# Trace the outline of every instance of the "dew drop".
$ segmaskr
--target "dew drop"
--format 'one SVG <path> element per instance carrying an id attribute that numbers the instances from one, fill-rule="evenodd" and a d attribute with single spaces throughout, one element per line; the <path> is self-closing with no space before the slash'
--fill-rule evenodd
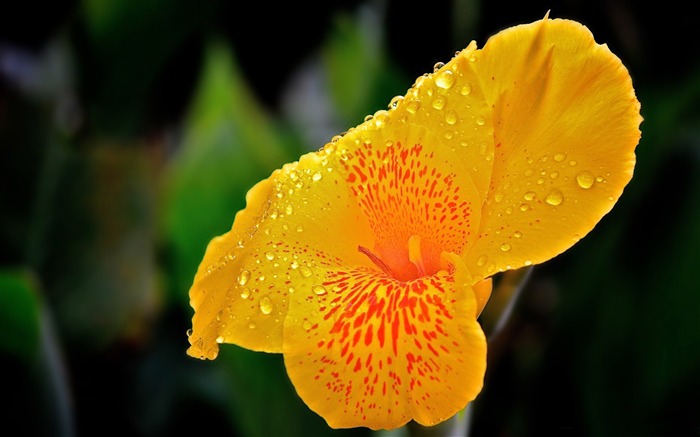
<path id="1" fill-rule="evenodd" d="M 470 94 L 472 92 L 472 88 L 471 84 L 465 84 L 461 89 L 460 91 L 461 95 L 465 96 Z"/>
<path id="2" fill-rule="evenodd" d="M 311 322 L 308 320 L 304 320 L 302 326 L 304 330 L 309 331 L 312 327 L 313 326 Z"/>
<path id="3" fill-rule="evenodd" d="M 322 175 L 321 172 L 317 172 L 313 174 L 312 179 L 314 181 L 318 181 L 322 179 Z"/>
<path id="4" fill-rule="evenodd" d="M 255 322 L 250 322 L 248 326 L 251 329 L 255 329 L 256 327 L 256 326 Z"/>
<path id="5" fill-rule="evenodd" d="M 481 255 L 477 260 L 477 265 L 480 266 L 486 265 L 485 264 L 487 260 L 487 256 L 485 255 Z"/>
<path id="6" fill-rule="evenodd" d="M 524 212 L 529 210 L 530 208 L 529 204 L 524 203 L 520 205 L 520 210 Z"/>
<path id="7" fill-rule="evenodd" d="M 510 250 L 511 249 L 511 245 L 508 243 L 503 243 L 500 247 L 501 251 L 506 252 Z"/>
<path id="8" fill-rule="evenodd" d="M 445 120 L 448 124 L 453 125 L 457 122 L 457 115 L 455 111 L 450 110 L 446 115 Z"/>
<path id="9" fill-rule="evenodd" d="M 191 328 L 187 330 L 186 333 L 187 337 L 190 337 L 192 335 L 193 331 Z"/>
<path id="10" fill-rule="evenodd" d="M 524 263 L 525 266 L 530 266 L 534 263 L 532 261 L 528 259 L 529 260 L 525 260 Z"/>
<path id="11" fill-rule="evenodd" d="M 251 273 L 247 270 L 243 270 L 239 275 L 237 280 L 240 285 L 243 286 L 247 283 L 250 278 Z"/>
<path id="12" fill-rule="evenodd" d="M 313 292 L 317 295 L 322 295 L 326 294 L 326 290 L 324 286 L 322 285 L 315 285 L 312 289 Z"/>
<path id="13" fill-rule="evenodd" d="M 220 344 L 224 342 L 224 338 L 222 336 L 218 336 L 215 341 L 216 341 L 216 343 Z"/>
<path id="14" fill-rule="evenodd" d="M 433 68 L 433 72 L 435 73 L 441 68 L 445 65 L 444 62 L 438 62 L 434 64 Z"/>
<path id="15" fill-rule="evenodd" d="M 411 100 L 413 101 L 408 102 L 406 106 L 406 109 L 409 113 L 414 114 L 417 112 L 420 107 L 420 101 L 416 100 Z"/>
<path id="16" fill-rule="evenodd" d="M 294 260 L 293 260 L 290 265 L 290 266 L 292 269 L 296 269 L 300 266 L 299 265 L 298 261 Z"/>
<path id="17" fill-rule="evenodd" d="M 260 310 L 263 314 L 267 315 L 271 313 L 273 309 L 273 307 L 272 303 L 268 297 L 262 297 L 259 302 Z"/>
<path id="18" fill-rule="evenodd" d="M 522 237 L 522 233 L 520 231 L 516 231 L 513 233 L 513 237 L 517 238 L 521 238 Z"/>
<path id="19" fill-rule="evenodd" d="M 297 232 L 303 232 L 303 227 L 302 225 L 298 225 L 296 229 Z"/>
<path id="20" fill-rule="evenodd" d="M 302 276 L 307 278 L 311 276 L 312 274 L 312 272 L 310 268 L 306 266 L 301 266 L 299 270 Z"/>
<path id="21" fill-rule="evenodd" d="M 452 71 L 446 70 L 438 74 L 436 78 L 435 82 L 437 86 L 444 89 L 448 89 L 452 87 L 455 81 L 455 77 Z"/>
<path id="22" fill-rule="evenodd" d="M 404 97 L 400 95 L 396 95 L 398 96 L 393 97 L 390 102 L 388 106 L 391 109 L 396 108 L 401 101 L 402 101 Z"/>
<path id="23" fill-rule="evenodd" d="M 434 109 L 441 110 L 445 105 L 447 100 L 445 96 L 439 95 L 441 96 L 437 96 L 432 102 L 432 105 Z"/>
<path id="24" fill-rule="evenodd" d="M 250 289 L 246 287 L 244 287 L 241 291 L 241 295 L 240 293 L 241 298 L 246 299 L 250 297 Z"/>
<path id="25" fill-rule="evenodd" d="M 291 295 L 292 294 L 297 290 L 292 286 L 291 285 L 288 289 L 288 291 Z"/>
<path id="26" fill-rule="evenodd" d="M 545 201 L 546 203 L 553 206 L 557 206 L 561 204 L 563 201 L 563 196 L 562 192 L 556 189 L 554 189 L 546 196 Z"/>
<path id="27" fill-rule="evenodd" d="M 524 194 L 524 199 L 530 201 L 531 201 L 535 198 L 536 194 L 535 192 L 529 191 Z"/>
<path id="28" fill-rule="evenodd" d="M 579 186 L 584 189 L 588 189 L 592 187 L 595 181 L 594 175 L 587 171 L 583 171 L 576 176 L 576 179 Z"/>
<path id="29" fill-rule="evenodd" d="M 265 256 L 266 256 L 267 259 L 271 261 L 274 260 L 275 256 L 276 255 L 272 252 L 266 252 Z"/>
<path id="30" fill-rule="evenodd" d="M 293 212 L 293 207 L 290 203 L 289 205 L 287 205 L 285 209 L 285 213 L 288 215 L 291 215 Z"/>
<path id="31" fill-rule="evenodd" d="M 564 153 L 558 153 L 554 155 L 553 158 L 556 162 L 562 162 L 566 158 L 566 154 Z"/>
<path id="32" fill-rule="evenodd" d="M 503 194 L 499 192 L 494 195 L 494 199 L 496 203 L 500 203 L 504 198 L 504 196 Z"/>
<path id="33" fill-rule="evenodd" d="M 275 219 L 278 217 L 278 213 L 279 214 L 277 209 L 273 209 L 270 213 L 269 216 L 270 218 Z"/>
<path id="34" fill-rule="evenodd" d="M 476 121 L 477 125 L 482 126 L 485 124 L 485 118 L 481 115 L 480 115 L 476 117 Z"/>

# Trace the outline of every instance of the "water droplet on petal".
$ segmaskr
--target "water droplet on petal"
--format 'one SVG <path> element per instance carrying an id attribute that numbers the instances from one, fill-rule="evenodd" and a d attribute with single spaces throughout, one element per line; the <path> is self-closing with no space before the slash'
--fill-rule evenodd
<path id="1" fill-rule="evenodd" d="M 480 115 L 476 117 L 476 121 L 477 125 L 482 126 L 485 124 L 485 118 L 482 116 Z"/>
<path id="2" fill-rule="evenodd" d="M 409 113 L 414 114 L 417 112 L 420 107 L 420 101 L 416 100 L 412 100 L 406 105 L 406 109 Z"/>
<path id="3" fill-rule="evenodd" d="M 455 77 L 452 71 L 446 70 L 438 74 L 435 80 L 436 85 L 441 88 L 446 89 L 451 88 L 455 81 Z"/>
<path id="4" fill-rule="evenodd" d="M 302 225 L 298 225 L 296 229 L 297 232 L 303 232 L 303 227 Z"/>
<path id="5" fill-rule="evenodd" d="M 524 199 L 530 201 L 531 201 L 535 198 L 536 194 L 535 192 L 529 191 L 524 194 Z"/>
<path id="6" fill-rule="evenodd" d="M 511 245 L 508 243 L 503 243 L 500 247 L 501 250 L 505 252 L 509 251 L 511 249 Z"/>
<path id="7" fill-rule="evenodd" d="M 521 238 L 522 237 L 522 233 L 520 231 L 516 231 L 513 233 L 513 237 L 517 238 Z"/>
<path id="8" fill-rule="evenodd" d="M 587 171 L 583 171 L 576 176 L 576 179 L 579 186 L 584 189 L 588 189 L 592 187 L 595 181 L 593 174 Z"/>
<path id="9" fill-rule="evenodd" d="M 314 181 L 318 181 L 322 179 L 322 175 L 321 172 L 317 172 L 313 174 L 312 179 Z"/>
<path id="10" fill-rule="evenodd" d="M 326 290 L 324 286 L 322 285 L 315 285 L 312 289 L 313 292 L 317 295 L 322 295 L 326 293 Z"/>
<path id="11" fill-rule="evenodd" d="M 220 344 L 224 342 L 224 338 L 222 336 L 218 336 L 216 339 L 216 343 Z"/>
<path id="12" fill-rule="evenodd" d="M 435 73 L 441 68 L 445 65 L 444 62 L 438 62 L 434 64 L 433 71 Z"/>
<path id="13" fill-rule="evenodd" d="M 268 297 L 264 297 L 262 298 L 261 298 L 259 303 L 260 309 L 261 312 L 266 315 L 270 314 L 272 311 L 273 307 L 272 303 Z"/>
<path id="14" fill-rule="evenodd" d="M 556 162 L 561 162 L 566 158 L 566 154 L 564 153 L 558 153 L 554 155 L 553 158 Z"/>
<path id="15" fill-rule="evenodd" d="M 557 206 L 561 204 L 563 201 L 563 195 L 561 191 L 557 189 L 554 189 L 546 196 L 545 201 L 546 203 L 553 206 Z"/>
<path id="16" fill-rule="evenodd" d="M 306 266 L 301 266 L 301 268 L 299 270 L 302 276 L 309 278 L 312 274 L 312 272 L 310 268 Z"/>
<path id="17" fill-rule="evenodd" d="M 445 120 L 448 124 L 453 125 L 457 122 L 457 115 L 455 111 L 450 110 L 446 115 Z"/>
<path id="18" fill-rule="evenodd" d="M 529 260 L 525 260 L 524 263 L 525 266 L 530 266 L 534 263 L 532 261 L 528 259 Z"/>
<path id="19" fill-rule="evenodd" d="M 398 96 L 393 97 L 390 102 L 388 106 L 388 107 L 392 109 L 397 107 L 399 103 L 403 100 L 404 97 L 400 95 L 396 95 Z"/>
<path id="20" fill-rule="evenodd" d="M 303 329 L 304 329 L 307 331 L 309 331 L 312 327 L 313 326 L 311 322 L 308 320 L 304 320 L 303 324 L 302 325 Z"/>
<path id="21" fill-rule="evenodd" d="M 290 204 L 286 206 L 285 211 L 287 215 L 291 215 L 293 212 L 293 206 Z"/>
<path id="22" fill-rule="evenodd" d="M 238 283 L 242 286 L 243 286 L 247 283 L 250 278 L 250 271 L 246 270 L 245 270 L 241 272 L 238 277 Z"/>
<path id="23" fill-rule="evenodd" d="M 190 337 L 192 335 L 193 331 L 191 328 L 187 330 L 186 333 L 187 337 Z"/>
<path id="24" fill-rule="evenodd" d="M 255 322 L 250 322 L 248 326 L 251 329 L 255 329 L 256 327 L 256 326 Z"/>
<path id="25" fill-rule="evenodd" d="M 472 92 L 472 88 L 471 84 L 465 84 L 461 89 L 460 91 L 461 95 L 465 96 L 470 94 Z"/>
<path id="26" fill-rule="evenodd" d="M 266 256 L 267 259 L 271 261 L 274 260 L 275 256 L 276 255 L 272 252 L 266 252 L 265 256 Z"/>
<path id="27" fill-rule="evenodd" d="M 250 289 L 246 287 L 244 287 L 241 291 L 241 295 L 240 293 L 241 298 L 246 299 L 249 297 L 250 297 Z"/>
<path id="28" fill-rule="evenodd" d="M 437 96 L 432 102 L 432 105 L 434 109 L 441 110 L 445 105 L 447 100 L 445 96 L 439 95 L 441 96 Z"/>
<path id="29" fill-rule="evenodd" d="M 481 255 L 477 260 L 477 265 L 480 266 L 486 265 L 485 264 L 487 260 L 487 256 L 485 255 Z"/>

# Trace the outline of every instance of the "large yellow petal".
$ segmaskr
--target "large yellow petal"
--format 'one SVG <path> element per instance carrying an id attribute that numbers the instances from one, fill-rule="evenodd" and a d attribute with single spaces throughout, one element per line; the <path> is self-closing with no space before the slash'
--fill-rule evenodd
<path id="1" fill-rule="evenodd" d="M 419 77 L 403 99 L 395 100 L 396 108 L 389 116 L 396 121 L 406 120 L 425 128 L 439 141 L 425 146 L 433 148 L 444 148 L 454 152 L 453 160 L 472 180 L 484 201 L 489 187 L 494 149 L 493 136 L 493 127 L 489 116 L 491 109 L 486 99 L 474 66 L 476 43 L 472 41 L 467 48 L 459 52 L 445 64 L 437 63 L 434 72 Z"/>
<path id="2" fill-rule="evenodd" d="M 248 193 L 246 209 L 238 213 L 231 231 L 210 243 L 190 290 L 191 304 L 195 310 L 188 354 L 192 356 L 213 359 L 218 354 L 218 343 L 234 343 L 249 349 L 270 352 L 281 352 L 283 321 L 295 287 L 302 288 L 317 265 L 337 265 L 341 259 L 351 262 L 368 262 L 365 256 L 357 252 L 357 244 L 371 245 L 369 229 L 346 185 L 342 174 L 330 166 L 325 153 L 310 153 L 302 157 L 298 163 L 289 164 L 274 172 L 270 178 L 258 184 Z"/>
<path id="3" fill-rule="evenodd" d="M 459 257 L 445 253 L 443 260 L 446 269 L 434 275 L 407 282 L 395 280 L 376 270 L 360 267 L 341 267 L 317 273 L 317 286 L 291 302 L 285 324 L 284 356 L 288 373 L 297 391 L 306 404 L 324 418 L 332 428 L 365 427 L 376 429 L 393 429 L 412 419 L 424 425 L 433 425 L 447 419 L 466 406 L 481 390 L 486 364 L 486 339 L 476 319 L 477 303 L 471 287 L 472 280 Z"/>
<path id="4" fill-rule="evenodd" d="M 573 21 L 545 19 L 534 23 L 510 28 L 491 38 L 477 56 L 474 65 L 491 106 L 496 148 L 490 191 L 483 209 L 479 240 L 465 256 L 468 267 L 477 280 L 496 272 L 544 261 L 564 251 L 589 232 L 613 206 L 632 176 L 635 159 L 634 150 L 640 137 L 640 106 L 634 92 L 629 74 L 618 58 L 604 45 L 598 45 L 587 28 Z"/>

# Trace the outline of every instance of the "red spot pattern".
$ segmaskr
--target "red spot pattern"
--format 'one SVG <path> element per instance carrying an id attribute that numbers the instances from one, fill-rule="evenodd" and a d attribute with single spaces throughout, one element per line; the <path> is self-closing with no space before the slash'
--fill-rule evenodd
<path id="1" fill-rule="evenodd" d="M 420 144 L 405 147 L 400 141 L 389 147 L 377 147 L 366 142 L 343 163 L 347 174 L 346 181 L 368 220 L 376 238 L 376 246 L 370 249 L 397 274 L 396 278 L 404 280 L 414 279 L 420 276 L 408 257 L 407 242 L 412 235 L 420 236 L 422 253 L 427 275 L 436 273 L 440 268 L 440 256 L 443 251 L 460 253 L 471 234 L 470 221 L 473 199 L 465 199 L 460 196 L 460 187 L 450 162 L 442 161 L 433 152 L 426 149 Z"/>
<path id="2" fill-rule="evenodd" d="M 331 272 L 324 285 L 330 294 L 324 298 L 326 310 L 321 314 L 322 321 L 307 333 L 310 349 L 296 364 L 305 368 L 315 368 L 314 378 L 328 390 L 323 402 L 330 408 L 338 408 L 362 421 L 371 416 L 394 414 L 411 418 L 410 409 L 431 410 L 438 407 L 428 399 L 449 397 L 452 389 L 453 374 L 463 368 L 464 346 L 457 321 L 455 304 L 457 300 L 453 272 L 445 271 L 413 281 L 400 281 L 368 268 L 362 267 Z"/>

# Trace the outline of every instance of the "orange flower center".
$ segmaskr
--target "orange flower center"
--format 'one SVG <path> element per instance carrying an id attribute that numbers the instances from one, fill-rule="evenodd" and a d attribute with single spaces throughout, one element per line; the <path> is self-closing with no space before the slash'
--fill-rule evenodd
<path id="1" fill-rule="evenodd" d="M 432 256 L 428 258 L 424 257 L 420 245 L 420 236 L 413 234 L 409 239 L 407 245 L 407 249 L 405 253 L 399 253 L 394 256 L 390 253 L 386 260 L 381 258 L 363 246 L 358 246 L 358 250 L 365 255 L 378 267 L 391 278 L 402 281 L 408 281 L 435 274 L 439 271 L 439 266 L 435 261 L 436 257 Z"/>
<path id="2" fill-rule="evenodd" d="M 358 251 L 368 257 L 377 268 L 393 279 L 407 281 L 433 275 L 446 267 L 441 264 L 442 251 L 460 253 L 471 232 L 471 201 L 463 198 L 462 181 L 455 173 L 445 172 L 450 166 L 420 144 L 409 146 L 397 141 L 390 146 L 377 148 L 371 143 L 366 143 L 344 163 L 348 172 L 347 181 L 353 194 L 368 220 L 374 234 L 374 247 L 358 246 Z"/>

